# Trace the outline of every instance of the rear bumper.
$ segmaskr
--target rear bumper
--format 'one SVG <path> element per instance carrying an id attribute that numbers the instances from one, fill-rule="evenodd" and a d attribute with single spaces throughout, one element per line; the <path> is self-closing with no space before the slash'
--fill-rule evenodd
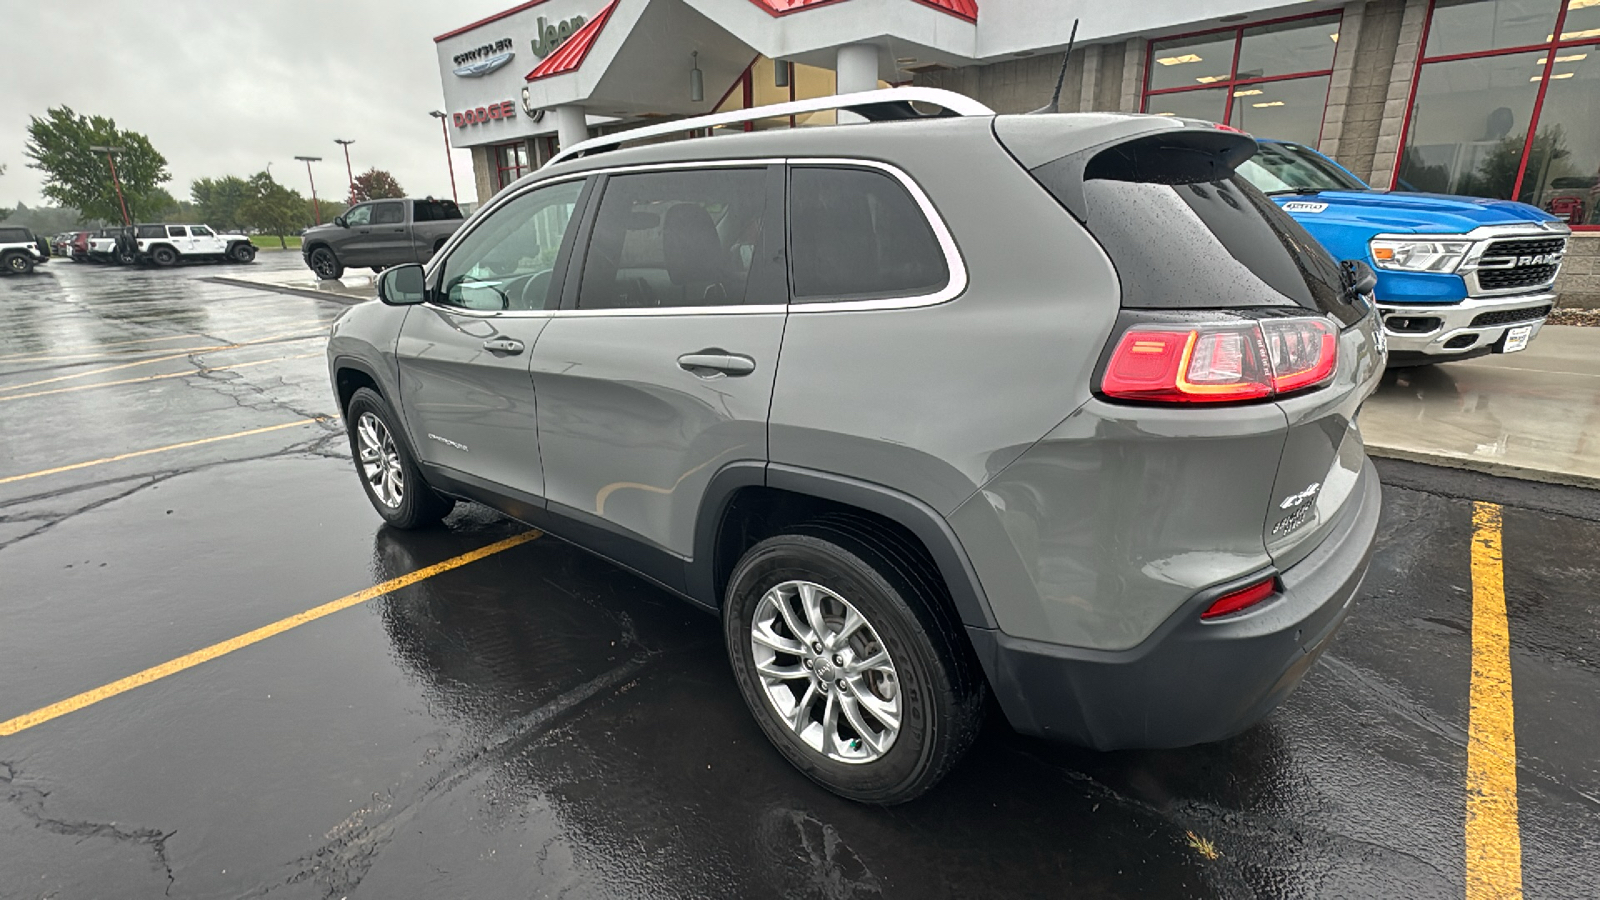
<path id="1" fill-rule="evenodd" d="M 1535 337 L 1556 300 L 1555 292 L 1541 292 L 1508 296 L 1468 298 L 1457 303 L 1445 305 L 1389 303 L 1379 299 L 1377 306 L 1384 323 L 1392 363 L 1441 362 L 1485 355 L 1498 346 L 1508 328 L 1532 324 Z"/>
<path id="2" fill-rule="evenodd" d="M 1376 536 L 1382 495 L 1377 474 L 1369 460 L 1337 526 L 1308 557 L 1281 573 L 1282 594 L 1234 616 L 1203 623 L 1198 616 L 1218 592 L 1207 591 L 1183 606 L 1145 641 L 1126 651 L 1088 650 L 1011 637 L 995 630 L 968 627 L 968 633 L 1000 703 L 1013 727 L 1020 732 L 1102 749 L 1179 747 L 1219 740 L 1238 734 L 1266 716 L 1296 687 L 1341 625 L 1366 574 Z"/>

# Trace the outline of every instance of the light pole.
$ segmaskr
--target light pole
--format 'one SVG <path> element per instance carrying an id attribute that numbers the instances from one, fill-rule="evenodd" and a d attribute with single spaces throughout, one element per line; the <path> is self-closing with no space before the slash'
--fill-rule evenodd
<path id="1" fill-rule="evenodd" d="M 120 186 L 120 181 L 115 167 L 114 158 L 115 153 L 123 152 L 126 148 L 120 147 L 97 145 L 90 145 L 89 150 L 96 152 L 104 152 L 106 155 L 125 226 L 132 224 Z"/>
<path id="2" fill-rule="evenodd" d="M 449 170 L 452 189 L 452 198 L 454 202 L 459 203 L 453 169 L 453 161 L 446 122 L 448 117 L 446 113 L 438 110 L 429 112 L 431 116 L 437 118 L 440 122 L 446 150 L 447 163 Z"/>
<path id="3" fill-rule="evenodd" d="M 312 174 L 311 165 L 312 162 L 321 161 L 322 157 L 306 156 L 296 156 L 295 159 L 306 163 L 314 207 L 314 212 L 316 224 L 320 226 L 320 208 L 315 189 L 314 178 Z"/>
<path id="4" fill-rule="evenodd" d="M 347 174 L 349 181 L 349 194 L 346 200 L 353 205 L 354 202 L 354 192 L 353 171 L 350 160 L 348 147 L 355 140 L 338 139 L 334 139 L 335 143 L 340 144 L 343 148 L 347 166 Z"/>

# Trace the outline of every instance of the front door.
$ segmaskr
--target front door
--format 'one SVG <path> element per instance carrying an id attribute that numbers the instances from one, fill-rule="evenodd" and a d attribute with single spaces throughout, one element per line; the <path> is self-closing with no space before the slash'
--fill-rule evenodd
<path id="1" fill-rule="evenodd" d="M 558 303 L 572 217 L 585 182 L 569 181 L 530 191 L 508 201 L 478 223 L 434 270 L 430 282 L 430 302 L 409 310 L 397 345 L 402 409 L 415 446 L 425 462 L 450 470 L 445 473 L 510 495 L 524 502 L 542 504 L 544 485 L 537 434 L 535 389 L 528 368 L 536 342 L 550 320 L 546 308 Z"/>
<path id="2" fill-rule="evenodd" d="M 204 255 L 222 255 L 226 249 L 225 243 L 208 226 L 192 226 L 190 229 L 192 253 Z"/>
<path id="3" fill-rule="evenodd" d="M 539 428 L 550 509 L 678 558 L 690 558 L 701 496 L 713 474 L 730 462 L 767 460 L 767 420 L 785 317 L 787 294 L 782 257 L 782 167 L 756 166 L 614 174 L 603 181 L 581 264 L 575 255 L 560 312 L 541 336 L 533 358 L 533 381 L 539 396 Z M 657 554 L 650 561 L 671 565 L 670 558 Z"/>
<path id="4" fill-rule="evenodd" d="M 386 200 L 372 203 L 371 231 L 374 260 L 369 265 L 389 266 L 418 261 L 408 238 L 404 202 L 400 200 Z"/>

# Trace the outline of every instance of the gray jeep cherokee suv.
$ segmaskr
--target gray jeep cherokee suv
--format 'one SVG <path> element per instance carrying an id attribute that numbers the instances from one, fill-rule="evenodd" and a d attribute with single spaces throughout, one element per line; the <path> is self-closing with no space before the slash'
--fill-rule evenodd
<path id="1" fill-rule="evenodd" d="M 1296 686 L 1347 614 L 1367 567 L 1379 516 L 1379 485 L 1357 429 L 1357 412 L 1383 373 L 1386 352 L 1370 304 L 1371 270 L 1337 263 L 1270 200 L 1232 172 L 1256 150 L 1252 138 L 1204 123 L 1133 115 L 998 116 L 959 94 L 911 88 L 831 98 L 871 124 L 772 130 L 620 148 L 633 138 L 815 108 L 815 100 L 651 127 L 582 143 L 494 198 L 428 264 L 386 271 L 377 301 L 352 308 L 332 327 L 329 366 L 363 484 L 377 512 L 398 528 L 432 525 L 465 497 L 593 551 L 721 617 L 733 673 L 751 711 L 774 746 L 809 777 L 845 797 L 885 804 L 909 800 L 939 781 L 974 740 L 991 690 L 1016 730 L 1097 748 L 1174 747 L 1227 738 L 1263 718 Z M 945 108 L 919 116 L 911 101 Z"/>

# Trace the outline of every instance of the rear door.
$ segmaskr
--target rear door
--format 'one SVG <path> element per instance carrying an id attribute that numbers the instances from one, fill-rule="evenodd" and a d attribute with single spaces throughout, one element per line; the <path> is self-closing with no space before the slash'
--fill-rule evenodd
<path id="1" fill-rule="evenodd" d="M 461 480 L 536 506 L 543 504 L 544 484 L 537 431 L 535 388 L 528 372 L 534 344 L 550 321 L 547 310 L 559 301 L 575 210 L 579 208 L 585 181 L 571 180 L 526 191 L 501 204 L 480 220 L 431 274 L 429 302 L 408 311 L 397 346 L 402 407 L 414 444 L 424 461 Z"/>
<path id="2" fill-rule="evenodd" d="M 597 208 L 578 243 L 587 249 L 569 276 L 562 309 L 541 337 L 534 354 L 532 372 L 539 399 L 539 429 L 551 510 L 658 551 L 647 559 L 664 563 L 690 557 L 701 495 L 713 474 L 731 462 L 767 459 L 767 420 L 786 313 L 787 289 L 783 258 L 783 166 L 746 163 L 609 175 L 598 186 Z"/>
<path id="3" fill-rule="evenodd" d="M 352 206 L 344 215 L 345 228 L 331 236 L 336 255 L 345 266 L 368 266 L 376 264 L 375 238 L 372 225 L 373 203 Z"/>
<path id="4" fill-rule="evenodd" d="M 193 252 L 192 240 L 189 235 L 187 227 L 168 225 L 167 230 L 167 240 L 181 255 L 187 255 Z"/>
<path id="5" fill-rule="evenodd" d="M 388 266 L 417 261 L 408 233 L 406 209 L 407 203 L 402 200 L 385 200 L 372 203 L 371 232 L 371 243 L 373 260 L 368 265 Z"/>

